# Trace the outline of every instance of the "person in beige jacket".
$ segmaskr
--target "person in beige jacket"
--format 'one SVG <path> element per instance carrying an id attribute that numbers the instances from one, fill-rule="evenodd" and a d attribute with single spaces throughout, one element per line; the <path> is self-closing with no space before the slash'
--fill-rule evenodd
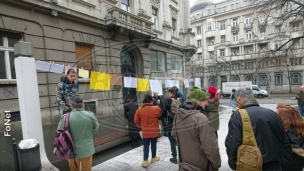
<path id="1" fill-rule="evenodd" d="M 198 171 L 217 171 L 221 166 L 221 158 L 220 156 L 217 138 L 214 130 L 210 122 L 207 117 L 204 109 L 207 104 L 207 94 L 197 87 L 193 87 L 190 91 L 186 101 L 180 108 L 173 121 L 172 136 L 176 139 L 178 143 L 179 159 L 179 171 L 193 170 Z"/>

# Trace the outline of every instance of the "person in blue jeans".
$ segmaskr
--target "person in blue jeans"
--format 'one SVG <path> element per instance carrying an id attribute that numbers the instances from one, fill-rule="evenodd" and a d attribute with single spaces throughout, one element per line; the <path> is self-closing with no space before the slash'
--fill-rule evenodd
<path id="1" fill-rule="evenodd" d="M 300 88 L 300 93 L 296 95 L 296 98 L 298 102 L 298 106 L 299 112 L 302 117 L 304 117 L 304 86 L 303 84 Z"/>

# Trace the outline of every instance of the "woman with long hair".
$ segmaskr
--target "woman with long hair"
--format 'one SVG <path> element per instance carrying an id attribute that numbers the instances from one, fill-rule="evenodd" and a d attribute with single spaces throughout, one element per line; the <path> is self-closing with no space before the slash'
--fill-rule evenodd
<path id="1" fill-rule="evenodd" d="M 63 114 L 71 112 L 72 108 L 72 102 L 71 97 L 77 94 L 79 89 L 78 83 L 76 79 L 76 72 L 75 70 L 70 68 L 67 72 L 67 74 L 63 77 L 61 77 L 61 81 L 59 82 L 57 86 L 57 90 L 56 101 L 59 107 L 63 112 Z"/>
<path id="2" fill-rule="evenodd" d="M 219 116 L 219 109 L 220 101 L 219 103 L 220 95 L 220 94 L 216 88 L 212 86 L 211 86 L 207 88 L 209 95 L 208 99 L 207 97 L 208 104 L 205 108 L 206 113 L 208 118 L 211 123 L 217 137 L 218 137 L 217 131 L 219 130 L 219 121 L 220 123 Z"/>
<path id="3" fill-rule="evenodd" d="M 287 152 L 286 156 L 282 159 L 281 163 L 282 167 L 282 171 L 302 171 L 304 167 L 304 124 L 303 119 L 300 115 L 298 111 L 296 109 L 289 105 L 278 105 L 277 110 L 277 112 L 280 116 L 282 120 L 286 134 L 288 140 L 290 145 L 292 148 L 292 152 Z"/>

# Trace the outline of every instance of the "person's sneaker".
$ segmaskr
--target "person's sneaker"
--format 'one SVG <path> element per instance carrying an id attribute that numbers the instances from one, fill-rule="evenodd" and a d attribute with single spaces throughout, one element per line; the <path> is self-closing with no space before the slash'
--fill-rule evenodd
<path id="1" fill-rule="evenodd" d="M 173 164 L 177 164 L 177 159 L 175 158 L 170 158 L 170 162 L 175 163 Z"/>
<path id="2" fill-rule="evenodd" d="M 143 167 L 147 167 L 148 165 L 148 160 L 145 160 L 143 161 L 141 166 Z"/>
<path id="3" fill-rule="evenodd" d="M 151 159 L 151 163 L 152 163 L 156 162 L 160 160 L 160 157 L 155 157 Z"/>

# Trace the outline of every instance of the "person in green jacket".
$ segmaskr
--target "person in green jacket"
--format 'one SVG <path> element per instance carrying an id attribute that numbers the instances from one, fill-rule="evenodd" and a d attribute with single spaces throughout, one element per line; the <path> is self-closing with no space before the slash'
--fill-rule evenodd
<path id="1" fill-rule="evenodd" d="M 75 156 L 77 168 L 76 167 L 73 159 L 68 160 L 70 171 L 78 171 L 81 162 L 81 171 L 91 171 L 92 165 L 92 156 L 95 152 L 94 145 L 93 134 L 97 132 L 99 128 L 99 124 L 94 114 L 94 113 L 84 110 L 83 105 L 83 100 L 80 95 L 76 95 L 71 98 L 72 100 L 72 110 L 70 114 L 69 127 L 71 135 L 73 139 L 75 151 L 76 156 Z M 60 129 L 64 127 L 64 123 L 65 115 L 63 115 L 60 120 L 57 129 Z"/>
<path id="2" fill-rule="evenodd" d="M 217 131 L 219 130 L 220 121 L 219 118 L 219 109 L 220 101 L 219 103 L 220 93 L 216 88 L 211 86 L 212 87 L 208 87 L 208 93 L 210 94 L 207 100 L 208 100 L 208 104 L 205 109 L 208 118 L 211 123 L 212 126 L 214 130 L 217 137 L 218 137 Z"/>

